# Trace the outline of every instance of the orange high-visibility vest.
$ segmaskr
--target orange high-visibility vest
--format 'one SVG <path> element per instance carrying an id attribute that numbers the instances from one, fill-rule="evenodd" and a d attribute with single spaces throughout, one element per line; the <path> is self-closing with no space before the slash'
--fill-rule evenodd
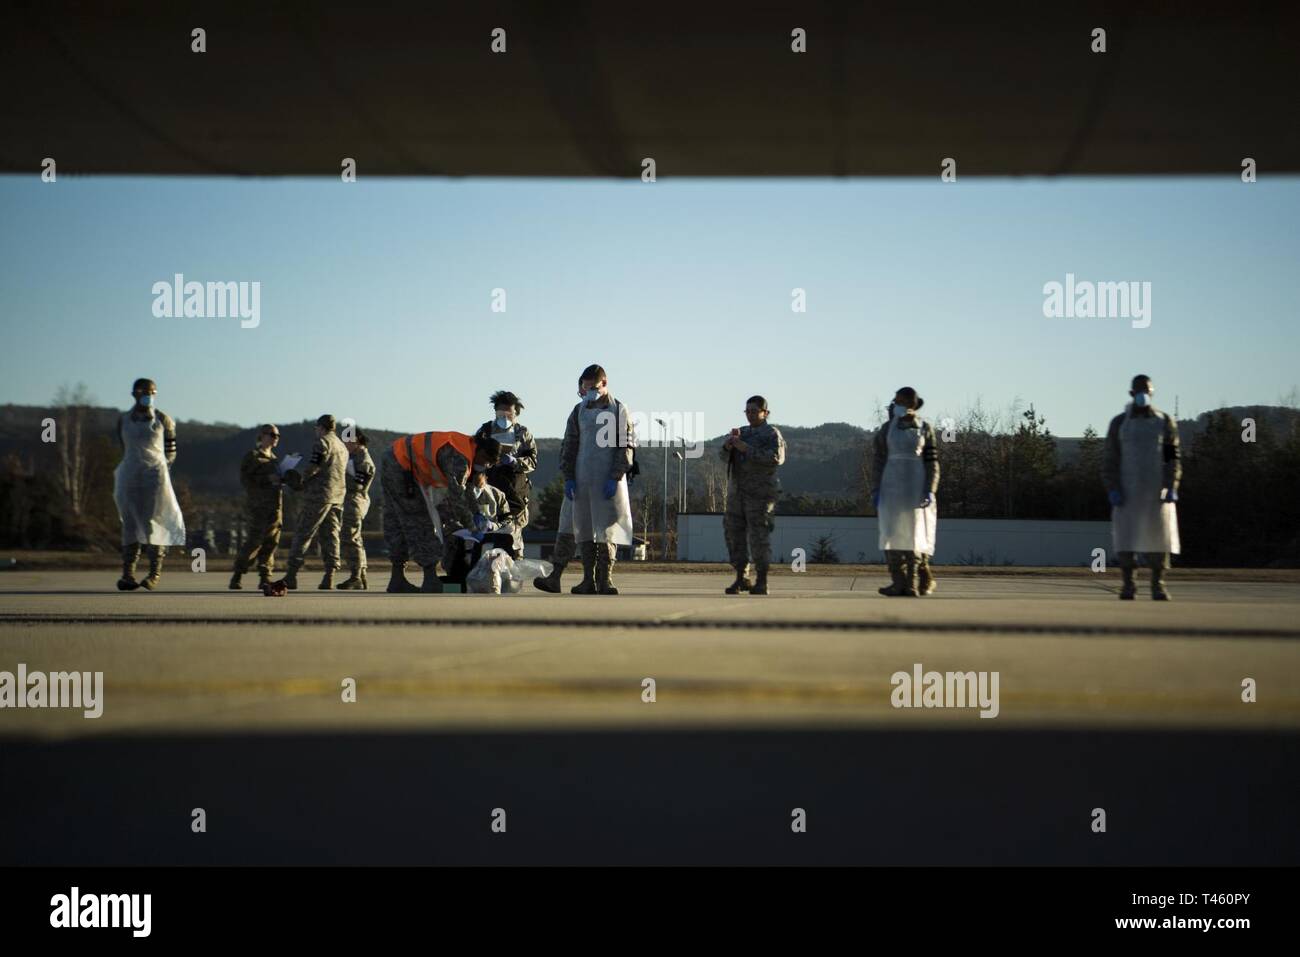
<path id="1" fill-rule="evenodd" d="M 475 440 L 469 435 L 456 432 L 433 431 L 397 439 L 392 445 L 394 456 L 403 469 L 412 471 L 411 459 L 413 452 L 415 464 L 413 472 L 416 481 L 421 485 L 442 488 L 447 487 L 447 478 L 437 463 L 437 454 L 445 445 L 451 445 L 467 459 L 472 469 L 476 450 Z M 461 477 L 462 485 L 468 478 L 468 473 Z"/>

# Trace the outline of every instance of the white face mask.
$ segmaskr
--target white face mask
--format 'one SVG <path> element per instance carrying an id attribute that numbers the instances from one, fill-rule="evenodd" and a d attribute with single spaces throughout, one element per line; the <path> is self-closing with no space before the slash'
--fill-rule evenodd
<path id="1" fill-rule="evenodd" d="M 485 492 L 485 488 L 481 486 L 475 486 L 473 491 L 476 498 L 482 497 Z"/>
<path id="2" fill-rule="evenodd" d="M 599 400 L 601 396 L 598 389 L 593 388 L 587 391 L 584 398 L 589 403 L 593 403 Z"/>
<path id="3" fill-rule="evenodd" d="M 154 401 L 154 395 L 150 394 L 145 394 L 139 397 L 138 402 L 142 407 L 148 408 L 152 406 Z"/>
<path id="4" fill-rule="evenodd" d="M 498 429 L 505 430 L 509 429 L 511 427 L 512 423 L 511 419 L 499 414 L 495 420 L 495 424 Z"/>
<path id="5" fill-rule="evenodd" d="M 901 418 L 906 416 L 909 410 L 905 407 L 894 402 L 891 406 L 892 415 L 896 418 Z"/>
<path id="6" fill-rule="evenodd" d="M 1139 408 L 1144 408 L 1148 406 L 1150 402 L 1150 397 L 1148 393 L 1143 392 L 1141 393 L 1137 393 L 1133 398 L 1133 404 Z"/>

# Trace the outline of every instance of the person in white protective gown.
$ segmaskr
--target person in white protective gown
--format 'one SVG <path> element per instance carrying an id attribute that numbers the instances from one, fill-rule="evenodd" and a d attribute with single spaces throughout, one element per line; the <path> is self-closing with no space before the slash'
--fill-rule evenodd
<path id="1" fill-rule="evenodd" d="M 118 418 L 117 436 L 124 455 L 114 474 L 114 496 L 122 527 L 123 573 L 117 584 L 118 590 L 155 589 L 159 583 L 163 559 L 168 546 L 184 547 L 187 538 L 184 521 L 170 478 L 169 470 L 176 457 L 176 433 L 174 421 L 155 407 L 156 384 L 150 379 L 138 379 L 133 385 L 134 406 Z M 142 549 L 148 550 L 149 574 L 139 583 L 133 574 Z"/>
<path id="2" fill-rule="evenodd" d="M 1102 476 L 1112 508 L 1113 547 L 1118 556 L 1122 573 L 1121 600 L 1133 600 L 1136 594 L 1135 573 L 1138 552 L 1143 554 L 1151 573 L 1151 595 L 1154 600 L 1170 599 L 1163 580 L 1172 555 L 1180 552 L 1176 505 L 1181 474 L 1180 447 L 1176 420 L 1152 405 L 1153 387 L 1150 376 L 1138 375 L 1131 381 L 1131 404 L 1110 422 L 1104 446 Z"/>
<path id="3" fill-rule="evenodd" d="M 936 494 L 940 476 L 936 438 L 933 426 L 915 414 L 924 404 L 913 388 L 907 387 L 898 390 L 890 407 L 890 417 L 875 435 L 873 454 L 873 502 L 877 511 L 879 527 L 879 546 L 885 554 L 892 582 L 879 590 L 884 596 L 915 596 L 933 594 L 936 586 L 929 562 L 935 548 L 937 517 Z"/>
<path id="4" fill-rule="evenodd" d="M 606 373 L 599 365 L 590 365 L 579 378 L 584 399 L 574 408 L 566 424 L 561 469 L 565 479 L 565 496 L 573 501 L 573 526 L 583 565 L 583 580 L 570 591 L 577 594 L 619 594 L 611 578 L 617 547 L 634 543 L 627 474 L 632 465 L 635 434 L 630 412 L 624 404 L 609 394 Z"/>

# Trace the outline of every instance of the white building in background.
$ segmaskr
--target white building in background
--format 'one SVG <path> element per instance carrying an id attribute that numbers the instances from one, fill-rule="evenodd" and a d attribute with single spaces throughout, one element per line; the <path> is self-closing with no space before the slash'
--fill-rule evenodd
<path id="1" fill-rule="evenodd" d="M 1117 560 L 1111 554 L 1111 527 L 1109 522 L 970 519 L 940 518 L 938 526 L 934 564 L 1046 566 L 1086 566 L 1094 560 L 1094 549 L 1106 549 L 1108 563 Z M 842 563 L 883 563 L 883 556 L 878 547 L 878 519 L 864 516 L 805 516 L 779 515 L 775 516 L 772 543 L 773 563 L 790 563 L 794 549 L 802 548 L 810 561 L 818 547 L 818 539 L 826 538 Z M 678 516 L 678 560 L 727 563 L 728 559 L 720 513 L 687 513 Z"/>

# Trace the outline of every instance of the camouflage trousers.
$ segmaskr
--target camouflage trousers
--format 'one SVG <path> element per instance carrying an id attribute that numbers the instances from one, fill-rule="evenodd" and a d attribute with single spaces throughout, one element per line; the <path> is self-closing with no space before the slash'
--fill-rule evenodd
<path id="1" fill-rule="evenodd" d="M 122 545 L 122 555 L 124 563 L 128 563 L 133 567 L 138 562 L 142 552 L 151 557 L 156 555 L 160 561 L 166 554 L 167 546 L 151 545 L 136 542 Z"/>
<path id="2" fill-rule="evenodd" d="M 367 570 L 367 558 L 362 534 L 363 512 L 369 499 L 358 500 L 354 498 L 349 498 L 344 502 L 340 539 L 343 564 L 353 572 Z"/>
<path id="3" fill-rule="evenodd" d="M 558 565 L 568 564 L 575 557 L 577 549 L 575 536 L 571 533 L 559 533 L 556 538 L 555 545 L 550 559 L 553 564 Z"/>
<path id="4" fill-rule="evenodd" d="M 412 559 L 423 568 L 436 564 L 443 557 L 443 545 L 437 536 L 424 498 L 417 488 L 412 495 L 408 495 L 407 476 L 390 449 L 385 450 L 381 466 L 380 482 L 383 494 L 382 528 L 390 559 L 394 564 L 401 565 Z"/>
<path id="5" fill-rule="evenodd" d="M 751 560 L 756 565 L 767 566 L 771 560 L 770 534 L 773 526 L 772 516 L 776 500 L 770 496 L 748 495 L 733 489 L 729 495 L 723 519 L 723 531 L 732 566 L 738 569 L 745 569 Z"/>
<path id="6" fill-rule="evenodd" d="M 320 551 L 324 567 L 331 570 L 339 567 L 339 537 L 342 509 L 341 505 L 309 499 L 301 502 L 292 547 L 288 559 L 291 566 L 302 565 L 318 534 L 320 538 Z"/>
<path id="7" fill-rule="evenodd" d="M 236 557 L 234 570 L 241 574 L 247 571 L 255 561 L 260 576 L 269 577 L 274 567 L 274 553 L 279 544 L 282 528 L 282 516 L 279 509 L 263 512 L 253 511 L 249 513 L 248 538 Z"/>

